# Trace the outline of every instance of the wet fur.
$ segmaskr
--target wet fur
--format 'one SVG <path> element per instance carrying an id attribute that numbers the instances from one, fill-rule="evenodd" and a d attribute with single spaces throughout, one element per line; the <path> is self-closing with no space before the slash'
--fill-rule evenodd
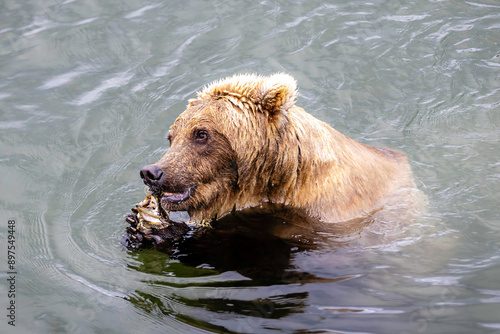
<path id="1" fill-rule="evenodd" d="M 198 98 L 190 101 L 186 111 L 181 114 L 171 128 L 169 135 L 171 146 L 162 159 L 155 164 L 165 173 L 161 191 L 167 192 L 182 192 L 191 188 L 191 197 L 184 202 L 176 204 L 161 202 L 167 210 L 187 210 L 194 221 L 216 219 L 234 210 L 261 206 L 261 203 L 283 205 L 302 210 L 324 222 L 339 222 L 366 215 L 384 206 L 387 199 L 399 189 L 414 186 L 410 169 L 406 157 L 403 153 L 387 149 L 377 149 L 357 142 L 340 133 L 327 124 L 313 117 L 295 104 L 297 93 L 294 78 L 284 74 L 277 74 L 267 77 L 252 75 L 237 75 L 211 84 L 198 94 Z M 209 135 L 205 143 L 196 142 L 196 132 L 205 129 Z"/>

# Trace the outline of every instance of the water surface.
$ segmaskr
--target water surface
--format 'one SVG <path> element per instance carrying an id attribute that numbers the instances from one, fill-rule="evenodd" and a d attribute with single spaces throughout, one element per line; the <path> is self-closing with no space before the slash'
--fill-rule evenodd
<path id="1" fill-rule="evenodd" d="M 16 220 L 17 320 L 15 329 L 8 325 L 5 310 L 0 317 L 2 332 L 23 333 L 492 333 L 500 333 L 500 218 L 498 206 L 500 181 L 500 5 L 495 1 L 292 1 L 231 2 L 227 1 L 5 1 L 0 6 L 0 234 L 1 240 L 0 307 L 7 308 L 7 220 Z M 290 73 L 299 81 L 299 105 L 354 139 L 370 145 L 388 147 L 407 152 L 419 187 L 429 198 L 429 206 L 408 236 L 393 238 L 375 248 L 340 246 L 305 249 L 251 228 L 236 235 L 218 237 L 219 244 L 194 244 L 185 257 L 175 259 L 156 251 L 126 252 L 118 242 L 125 227 L 123 216 L 145 195 L 138 171 L 143 165 L 157 161 L 168 146 L 165 138 L 169 127 L 201 87 L 213 80 L 244 71 L 268 74 L 279 71 Z"/>

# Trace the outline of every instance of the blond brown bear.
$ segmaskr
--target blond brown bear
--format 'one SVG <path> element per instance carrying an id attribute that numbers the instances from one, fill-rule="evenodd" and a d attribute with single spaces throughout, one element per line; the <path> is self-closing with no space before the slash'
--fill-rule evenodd
<path id="1" fill-rule="evenodd" d="M 233 76 L 213 83 L 204 88 L 197 98 L 190 100 L 187 108 L 177 119 L 171 128 L 168 137 L 171 147 L 158 162 L 141 168 L 141 176 L 152 191 L 161 194 L 161 204 L 164 209 L 172 211 L 187 211 L 195 222 L 214 220 L 234 210 L 262 206 L 284 206 L 300 210 L 324 222 L 340 222 L 367 215 L 380 209 L 401 188 L 414 186 L 410 169 L 405 154 L 388 149 L 374 148 L 357 142 L 340 133 L 327 124 L 313 117 L 295 104 L 297 96 L 296 82 L 290 75 L 276 74 L 267 77 L 251 74 Z"/>

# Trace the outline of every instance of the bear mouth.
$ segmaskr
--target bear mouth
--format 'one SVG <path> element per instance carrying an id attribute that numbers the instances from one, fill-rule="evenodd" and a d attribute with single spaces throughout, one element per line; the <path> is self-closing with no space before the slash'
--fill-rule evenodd
<path id="1" fill-rule="evenodd" d="M 186 211 L 188 206 L 187 201 L 191 198 L 193 191 L 193 186 L 182 192 L 163 192 L 158 195 L 160 204 L 163 209 L 169 211 Z"/>
<path id="2" fill-rule="evenodd" d="M 163 202 L 174 204 L 179 204 L 185 201 L 190 198 L 191 192 L 191 188 L 188 188 L 187 190 L 181 193 L 174 193 L 164 192 L 161 196 L 162 203 Z"/>

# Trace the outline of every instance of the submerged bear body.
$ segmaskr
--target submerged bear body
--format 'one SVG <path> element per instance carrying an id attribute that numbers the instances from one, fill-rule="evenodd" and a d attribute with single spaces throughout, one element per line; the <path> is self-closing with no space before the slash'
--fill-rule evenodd
<path id="1" fill-rule="evenodd" d="M 266 77 L 255 75 L 238 75 L 218 81 L 206 87 L 188 106 L 171 127 L 169 134 L 170 148 L 158 162 L 141 168 L 141 177 L 154 193 L 159 194 L 161 206 L 167 211 L 187 211 L 194 222 L 210 221 L 221 217 L 233 211 L 254 207 L 290 207 L 326 223 L 342 222 L 365 216 L 377 211 L 396 199 L 403 188 L 415 188 L 411 171 L 405 154 L 388 149 L 374 148 L 357 142 L 340 133 L 327 124 L 315 118 L 295 104 L 297 95 L 295 79 L 285 74 L 277 74 Z"/>

